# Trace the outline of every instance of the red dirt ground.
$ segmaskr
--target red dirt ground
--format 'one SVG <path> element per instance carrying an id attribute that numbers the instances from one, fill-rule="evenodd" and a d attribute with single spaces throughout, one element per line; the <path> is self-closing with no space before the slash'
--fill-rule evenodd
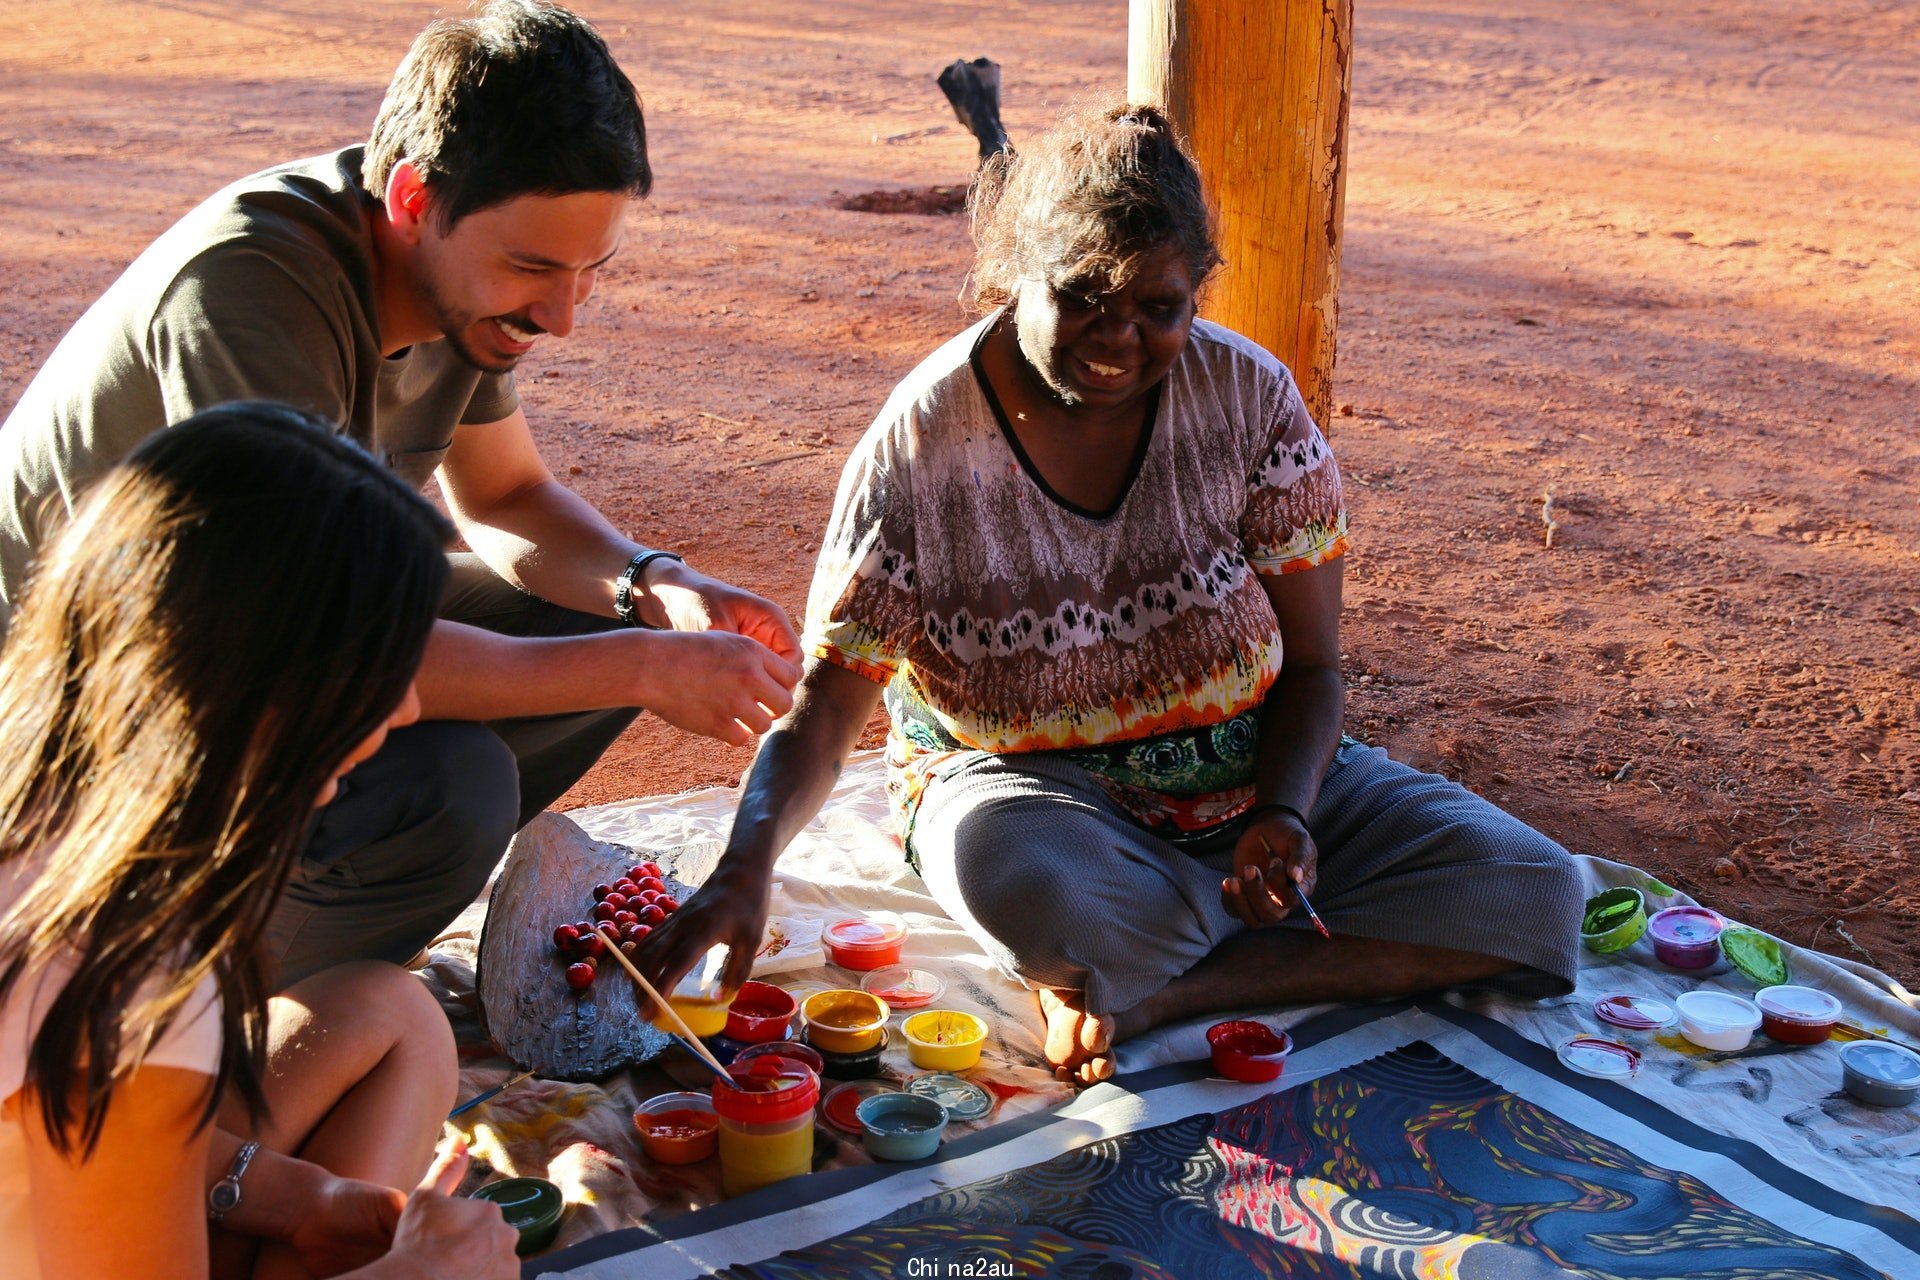
<path id="1" fill-rule="evenodd" d="M 1544 0 L 1362 1 L 1357 12 L 1335 443 L 1349 481 L 1357 540 L 1347 592 L 1351 729 L 1476 787 L 1576 849 L 1631 861 L 1755 924 L 1913 980 L 1920 970 L 1913 854 L 1920 849 L 1920 752 L 1914 737 L 1920 642 L 1916 291 L 1920 283 L 1920 10 L 1883 0 L 1634 0 L 1570 8 Z M 610 0 L 588 7 L 646 96 L 660 181 L 573 340 L 540 347 L 522 371 L 525 401 L 555 469 L 632 531 L 798 610 L 841 461 L 894 380 L 964 320 L 954 301 L 969 258 L 963 218 L 849 212 L 848 195 L 965 184 L 975 153 L 931 81 L 948 60 L 985 54 L 1005 65 L 1007 125 L 1017 144 L 1072 98 L 1124 88 L 1125 4 Z M 145 243 L 192 203 L 241 173 L 362 138 L 390 70 L 433 6 L 348 0 L 26 1 L 0 54 L 0 262 L 10 283 L 0 401 L 9 404 L 64 329 Z M 573 804 L 736 780 L 749 756 L 643 723 L 573 792 Z"/>

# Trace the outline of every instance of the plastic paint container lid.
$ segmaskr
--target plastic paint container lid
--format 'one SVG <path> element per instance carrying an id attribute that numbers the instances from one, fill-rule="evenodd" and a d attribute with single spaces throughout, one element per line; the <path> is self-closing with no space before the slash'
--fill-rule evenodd
<path id="1" fill-rule="evenodd" d="M 1682 1017 L 1704 1031 L 1711 1033 L 1758 1029 L 1761 1021 L 1760 1011 L 1752 1002 L 1733 995 L 1715 991 L 1696 990 L 1680 994 L 1675 1002 Z"/>
<path id="2" fill-rule="evenodd" d="M 1828 993 L 1810 987 L 1778 985 L 1765 988 L 1755 995 L 1755 1002 L 1764 1015 L 1788 1022 L 1804 1024 L 1830 1024 L 1838 1019 L 1842 1007 L 1840 1001 Z"/>
<path id="3" fill-rule="evenodd" d="M 1755 983 L 1767 987 L 1786 984 L 1790 976 L 1788 965 L 1776 940 L 1759 931 L 1742 927 L 1729 927 L 1720 935 L 1721 950 L 1733 968 Z"/>
<path id="4" fill-rule="evenodd" d="M 948 1073 L 929 1073 L 915 1078 L 906 1085 L 906 1092 L 933 1099 L 944 1107 L 953 1120 L 971 1120 L 979 1118 L 991 1111 L 993 1104 L 992 1096 L 980 1085 Z"/>
<path id="5" fill-rule="evenodd" d="M 1920 1055 L 1901 1046 L 1875 1041 L 1857 1041 L 1845 1045 L 1841 1051 L 1841 1060 L 1844 1066 L 1873 1084 L 1886 1088 L 1899 1089 L 1920 1089 Z"/>
<path id="6" fill-rule="evenodd" d="M 1625 1029 L 1640 1031 L 1652 1031 L 1672 1026 L 1678 1019 L 1678 1011 L 1671 1003 L 1655 997 L 1625 993 L 1613 993 L 1601 997 L 1595 1002 L 1594 1009 L 1596 1016 L 1603 1021 Z"/>
<path id="7" fill-rule="evenodd" d="M 1624 1079 L 1634 1077 L 1644 1060 L 1639 1051 L 1621 1042 L 1594 1035 L 1578 1035 L 1558 1045 L 1557 1054 L 1561 1062 L 1571 1070 L 1592 1077 L 1610 1079 Z"/>
<path id="8" fill-rule="evenodd" d="M 884 1000 L 894 1010 L 921 1008 L 939 999 L 946 991 L 946 983 L 936 974 L 927 970 L 905 965 L 895 965 L 871 971 L 861 981 L 861 989 Z"/>
<path id="9" fill-rule="evenodd" d="M 834 1130 L 855 1138 L 861 1136 L 863 1129 L 856 1113 L 859 1104 L 868 1098 L 879 1094 L 900 1092 L 898 1087 L 886 1081 L 871 1079 L 847 1081 L 837 1085 L 825 1094 L 819 1106 L 819 1113 L 824 1122 Z"/>

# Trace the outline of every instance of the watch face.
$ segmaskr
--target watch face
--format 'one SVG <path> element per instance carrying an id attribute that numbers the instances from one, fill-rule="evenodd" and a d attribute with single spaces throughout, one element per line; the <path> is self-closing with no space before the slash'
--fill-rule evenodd
<path id="1" fill-rule="evenodd" d="M 223 1213 L 235 1208 L 240 1201 L 239 1186 L 231 1180 L 223 1180 L 215 1185 L 209 1192 L 209 1201 L 214 1210 Z"/>

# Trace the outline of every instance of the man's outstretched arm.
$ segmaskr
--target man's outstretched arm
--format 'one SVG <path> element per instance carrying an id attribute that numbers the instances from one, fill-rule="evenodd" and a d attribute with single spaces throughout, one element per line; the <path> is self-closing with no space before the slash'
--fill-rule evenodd
<path id="1" fill-rule="evenodd" d="M 425 715 L 435 718 L 479 719 L 633 705 L 644 706 L 682 728 L 738 743 L 749 741 L 789 707 L 799 672 L 799 643 L 783 610 L 758 596 L 704 575 L 674 559 L 651 560 L 634 584 L 633 603 L 643 620 L 668 632 L 635 631 L 539 640 L 503 637 L 445 622 L 436 629 L 420 684 Z M 556 605 L 613 617 L 616 582 L 642 546 L 619 533 L 593 506 L 555 479 L 539 455 L 524 416 L 519 410 L 495 423 L 461 426 L 439 470 L 441 485 L 454 519 L 470 547 L 505 579 Z"/>

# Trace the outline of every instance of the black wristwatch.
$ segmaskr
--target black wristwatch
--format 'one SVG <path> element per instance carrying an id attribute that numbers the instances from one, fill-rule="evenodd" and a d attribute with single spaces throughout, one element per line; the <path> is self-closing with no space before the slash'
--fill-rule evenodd
<path id="1" fill-rule="evenodd" d="M 240 1181 L 260 1147 L 258 1141 L 248 1141 L 238 1149 L 226 1175 L 212 1186 L 208 1193 L 208 1216 L 211 1223 L 217 1224 L 242 1203 Z"/>
<path id="2" fill-rule="evenodd" d="M 633 587 L 647 565 L 658 559 L 668 559 L 684 563 L 684 558 L 677 553 L 661 550 L 643 550 L 632 558 L 617 580 L 614 591 L 614 609 L 619 620 L 630 627 L 647 625 L 640 619 L 633 602 Z"/>

